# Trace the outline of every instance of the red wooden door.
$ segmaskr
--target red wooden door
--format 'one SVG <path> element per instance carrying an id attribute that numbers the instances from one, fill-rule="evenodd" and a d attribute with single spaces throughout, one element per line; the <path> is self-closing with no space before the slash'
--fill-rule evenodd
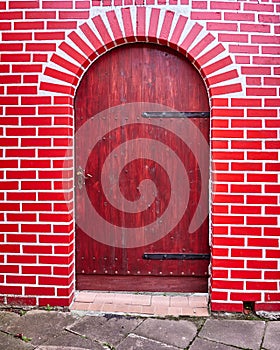
<path id="1" fill-rule="evenodd" d="M 208 195 L 209 161 L 209 119 L 206 115 L 209 110 L 207 93 L 200 75 L 188 60 L 173 50 L 156 45 L 139 43 L 124 46 L 114 49 L 97 60 L 87 71 L 78 88 L 75 100 L 76 156 L 76 266 L 78 289 L 152 291 L 207 292 L 209 256 L 208 229 Z M 175 112 L 206 112 L 204 116 L 199 113 L 179 114 Z"/>

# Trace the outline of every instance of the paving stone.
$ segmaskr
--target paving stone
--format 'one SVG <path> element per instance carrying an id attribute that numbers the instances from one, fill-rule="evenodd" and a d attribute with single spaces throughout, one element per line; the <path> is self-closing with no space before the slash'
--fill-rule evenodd
<path id="1" fill-rule="evenodd" d="M 51 311 L 33 310 L 28 312 L 23 316 L 20 317 L 15 324 L 11 324 L 11 325 L 7 327 L 7 331 L 13 334 L 22 334 L 27 337 L 32 338 L 31 345 L 40 345 L 44 343 L 49 339 L 56 336 L 61 332 L 68 326 L 76 321 L 76 318 L 72 315 L 68 313 L 59 312 Z"/>
<path id="2" fill-rule="evenodd" d="M 197 308 L 199 307 L 193 309 L 193 313 L 190 315 L 197 317 L 207 317 L 209 316 L 209 312 L 207 308 Z"/>
<path id="3" fill-rule="evenodd" d="M 118 304 L 131 304 L 131 302 L 133 295 L 128 293 L 117 293 L 113 296 L 115 297 L 112 299 L 113 304 L 117 305 Z"/>
<path id="4" fill-rule="evenodd" d="M 135 334 L 158 341 L 163 343 L 181 348 L 187 347 L 196 335 L 197 331 L 195 324 L 189 321 L 183 320 L 178 321 L 174 320 L 150 319 L 146 319 L 134 332 Z"/>
<path id="5" fill-rule="evenodd" d="M 151 302 L 152 296 L 148 294 L 145 294 L 141 295 L 133 295 L 131 301 L 132 304 L 143 305 L 141 306 L 145 305 L 147 306 L 151 305 Z"/>
<path id="6" fill-rule="evenodd" d="M 158 342 L 155 341 L 150 339 L 145 338 L 130 334 L 122 343 L 118 345 L 116 349 L 119 350 L 178 350 L 178 348 Z"/>
<path id="7" fill-rule="evenodd" d="M 238 350 L 234 347 L 214 342 L 209 340 L 198 338 L 197 337 L 189 349 L 190 350 Z"/>
<path id="8" fill-rule="evenodd" d="M 0 330 L 8 331 L 7 330 L 7 328 L 12 325 L 16 323 L 20 318 L 20 315 L 17 314 L 13 312 L 6 312 L 2 311 L 1 313 L 0 311 Z"/>
<path id="9" fill-rule="evenodd" d="M 260 347 L 264 333 L 265 325 L 264 321 L 231 320 L 223 320 L 207 319 L 202 329 L 199 334 L 200 337 L 204 338 L 225 344 L 247 349 L 258 350 Z"/>
<path id="10" fill-rule="evenodd" d="M 77 333 L 85 336 L 89 339 L 103 343 L 107 343 L 114 346 L 118 344 L 143 321 L 142 319 L 123 317 L 112 317 L 108 318 L 101 316 L 97 317 L 93 316 L 86 316 L 74 325 L 69 328 L 73 331 Z"/>
<path id="11" fill-rule="evenodd" d="M 156 316 L 160 316 L 164 317 L 168 315 L 168 310 L 169 306 L 161 305 L 156 305 L 154 306 L 155 314 Z"/>
<path id="12" fill-rule="evenodd" d="M 269 323 L 268 322 L 266 330 L 263 344 L 263 348 L 267 350 L 279 350 L 280 346 L 280 322 L 278 321 L 274 321 Z"/>
<path id="13" fill-rule="evenodd" d="M 84 302 L 76 302 L 72 305 L 71 310 L 74 311 L 72 310 L 84 311 L 88 311 L 91 304 L 92 303 Z"/>
<path id="14" fill-rule="evenodd" d="M 75 301 L 78 302 L 93 302 L 97 294 L 96 292 L 94 292 L 82 291 L 78 293 L 75 297 Z"/>
<path id="15" fill-rule="evenodd" d="M 198 294 L 194 294 L 190 296 L 189 297 L 189 305 L 192 307 L 207 307 L 208 301 L 208 296 L 204 294 L 200 294 L 196 293 Z"/>
<path id="16" fill-rule="evenodd" d="M 29 343 L 30 342 L 25 342 L 22 340 L 16 338 L 11 335 L 6 334 L 2 332 L 0 332 L 0 350 L 32 350 L 36 348 Z"/>
<path id="17" fill-rule="evenodd" d="M 166 307 L 170 306 L 170 296 L 158 295 L 153 295 L 151 299 L 151 305 L 154 306 L 166 306 Z"/>
<path id="18" fill-rule="evenodd" d="M 184 307 L 189 306 L 189 297 L 185 296 L 172 296 L 170 299 L 170 306 L 179 307 Z"/>

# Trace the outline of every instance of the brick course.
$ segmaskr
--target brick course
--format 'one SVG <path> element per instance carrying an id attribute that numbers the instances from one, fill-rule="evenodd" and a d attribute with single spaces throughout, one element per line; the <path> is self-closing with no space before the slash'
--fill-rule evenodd
<path id="1" fill-rule="evenodd" d="M 279 139 L 280 135 L 279 106 L 280 58 L 279 6 L 275 0 L 257 1 L 134 0 L 44 1 L 0 1 L 1 56 L 0 73 L 1 147 L 0 221 L 1 234 L 0 263 L 0 293 L 5 297 L 3 302 L 36 305 L 70 305 L 74 294 L 73 155 L 69 150 L 74 136 L 73 123 L 73 98 L 81 77 L 91 62 L 108 50 L 126 42 L 145 41 L 168 45 L 186 55 L 198 69 L 208 89 L 211 108 L 211 148 L 212 210 L 211 217 L 212 251 L 210 293 L 212 311 L 242 312 L 244 301 L 254 301 L 257 309 L 272 311 L 279 310 L 280 301 L 279 250 Z"/>

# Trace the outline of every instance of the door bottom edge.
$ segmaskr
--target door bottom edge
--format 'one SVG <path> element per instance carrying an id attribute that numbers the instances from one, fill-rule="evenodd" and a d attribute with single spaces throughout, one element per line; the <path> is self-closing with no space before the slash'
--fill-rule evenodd
<path id="1" fill-rule="evenodd" d="M 170 292 L 181 293 L 203 293 L 208 292 L 208 276 L 199 277 L 165 276 L 110 276 L 98 275 L 92 276 L 78 274 L 76 277 L 76 289 L 79 290 L 112 291 L 119 292 L 161 292 L 166 293 Z"/>

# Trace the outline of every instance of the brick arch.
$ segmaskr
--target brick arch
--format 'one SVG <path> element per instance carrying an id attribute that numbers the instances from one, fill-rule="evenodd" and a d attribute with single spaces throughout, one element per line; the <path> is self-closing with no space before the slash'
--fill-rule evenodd
<path id="1" fill-rule="evenodd" d="M 191 20 L 187 17 L 168 10 L 156 8 L 137 7 L 110 10 L 103 14 L 96 16 L 79 26 L 77 30 L 71 32 L 65 41 L 60 44 L 57 52 L 53 54 L 45 69 L 40 82 L 40 89 L 45 91 L 73 96 L 80 80 L 90 64 L 101 55 L 112 48 L 126 43 L 137 42 L 145 42 L 156 43 L 169 46 L 185 55 L 197 68 L 205 82 L 210 97 L 214 97 L 227 94 L 226 98 L 235 93 L 242 93 L 242 87 L 241 78 L 238 71 L 226 49 L 213 35 L 205 30 L 202 25 Z"/>
<path id="2" fill-rule="evenodd" d="M 222 96 L 222 100 L 229 99 L 237 94 L 242 96 L 242 78 L 232 60 L 225 47 L 210 33 L 200 24 L 192 21 L 185 16 L 172 11 L 156 8 L 133 7 L 129 8 L 117 8 L 103 13 L 88 20 L 80 25 L 77 30 L 72 31 L 60 45 L 57 51 L 53 53 L 45 67 L 44 72 L 40 77 L 40 86 L 41 94 L 53 95 L 51 110 L 55 114 L 63 116 L 64 131 L 70 139 L 62 140 L 61 146 L 67 144 L 66 156 L 63 165 L 63 177 L 65 189 L 64 197 L 68 212 L 67 216 L 69 223 L 65 222 L 58 232 L 67 234 L 69 242 L 69 266 L 67 267 L 69 275 L 67 282 L 69 286 L 68 291 L 69 300 L 73 300 L 74 292 L 74 276 L 73 271 L 74 261 L 73 238 L 74 240 L 73 209 L 74 188 L 72 187 L 74 165 L 73 144 L 74 135 L 73 130 L 73 98 L 75 94 L 75 90 L 87 69 L 96 59 L 109 50 L 120 45 L 139 41 L 144 42 L 156 43 L 169 46 L 185 55 L 197 68 L 205 82 L 210 98 Z M 54 127 L 47 132 L 55 134 L 63 132 Z M 211 115 L 217 114 L 213 107 Z M 227 102 L 222 101 L 223 105 L 231 105 Z M 44 106 L 44 110 L 49 107 Z"/>

